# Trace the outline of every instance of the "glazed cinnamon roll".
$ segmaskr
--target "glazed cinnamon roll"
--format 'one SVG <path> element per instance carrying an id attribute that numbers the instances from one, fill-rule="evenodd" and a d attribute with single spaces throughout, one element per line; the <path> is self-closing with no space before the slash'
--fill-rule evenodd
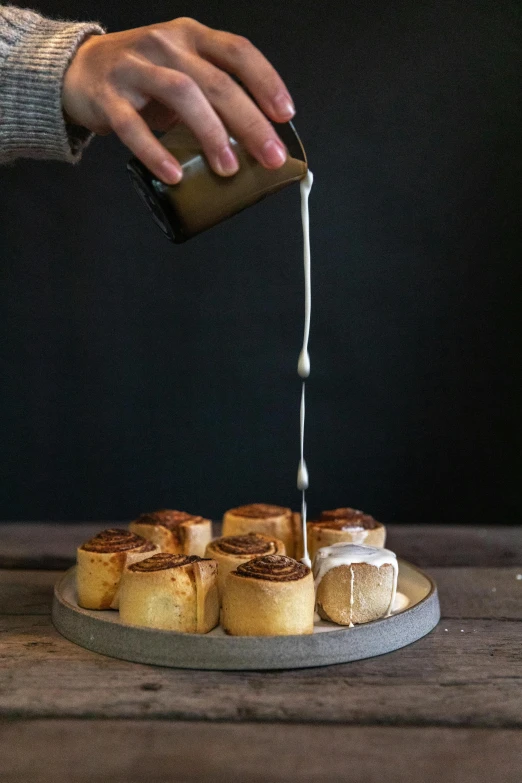
<path id="1" fill-rule="evenodd" d="M 120 618 L 124 623 L 146 627 L 189 633 L 207 633 L 219 623 L 219 603 L 217 583 L 217 565 L 214 561 L 192 556 L 161 553 L 126 568 L 122 577 L 120 591 Z"/>
<path id="2" fill-rule="evenodd" d="M 292 557 L 302 557 L 302 542 L 301 519 L 300 514 L 293 512 L 288 508 L 262 503 L 256 503 L 233 508 L 225 513 L 223 520 L 223 536 L 237 536 L 253 532 L 276 538 L 284 543 L 286 554 Z"/>
<path id="3" fill-rule="evenodd" d="M 159 546 L 161 551 L 166 553 L 195 555 L 203 557 L 207 544 L 211 541 L 212 531 L 211 521 L 199 516 L 180 511 L 167 509 L 144 514 L 130 524 L 129 529 L 133 532 L 153 542 Z"/>
<path id="4" fill-rule="evenodd" d="M 76 579 L 78 604 L 84 608 L 101 610 L 118 607 L 118 588 L 125 565 L 151 556 L 159 552 L 159 548 L 151 542 L 138 535 L 122 529 L 108 529 L 101 532 L 77 548 L 77 562 Z"/>
<path id="5" fill-rule="evenodd" d="M 321 618 L 338 624 L 351 626 L 355 624 L 364 623 L 386 616 L 391 610 L 396 591 L 398 570 L 396 555 L 388 549 L 343 543 L 338 543 L 321 549 L 316 554 L 313 566 L 316 591 L 317 610 Z"/>
<path id="6" fill-rule="evenodd" d="M 242 636 L 262 636 L 301 635 L 313 633 L 314 613 L 314 586 L 311 570 L 305 565 L 289 557 L 280 555 L 268 555 L 242 564 L 227 575 L 222 596 L 222 625 L 227 634 Z"/>
<path id="7" fill-rule="evenodd" d="M 384 547 L 386 536 L 385 527 L 371 516 L 353 508 L 340 508 L 322 512 L 319 520 L 307 522 L 307 538 L 309 553 L 312 562 L 316 553 L 320 548 L 343 542 L 379 547 Z"/>
<path id="8" fill-rule="evenodd" d="M 240 536 L 226 536 L 213 540 L 206 548 L 205 556 L 216 561 L 218 565 L 218 586 L 221 595 L 223 592 L 225 579 L 228 574 L 240 565 L 253 559 L 273 554 L 285 554 L 285 545 L 277 539 L 257 533 L 250 533 Z"/>

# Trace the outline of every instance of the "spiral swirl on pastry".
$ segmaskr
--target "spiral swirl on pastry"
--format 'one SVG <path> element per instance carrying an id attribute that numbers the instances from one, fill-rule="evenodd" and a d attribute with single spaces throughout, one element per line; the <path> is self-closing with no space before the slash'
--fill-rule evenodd
<path id="1" fill-rule="evenodd" d="M 136 520 L 137 524 L 160 525 L 172 531 L 184 522 L 188 522 L 197 523 L 206 521 L 203 517 L 178 510 L 164 509 L 143 514 Z"/>
<path id="2" fill-rule="evenodd" d="M 287 516 L 291 515 L 291 509 L 269 504 L 259 503 L 254 504 L 250 504 L 231 509 L 228 513 L 240 517 L 256 519 L 267 519 L 273 517 Z"/>
<path id="3" fill-rule="evenodd" d="M 291 581 L 295 581 L 305 577 L 310 573 L 310 569 L 305 565 L 289 557 L 282 555 L 268 555 L 261 558 L 256 558 L 238 566 L 235 573 L 239 576 L 278 582 Z"/>
<path id="4" fill-rule="evenodd" d="M 277 546 L 275 542 L 268 539 L 264 536 L 256 533 L 251 533 L 240 536 L 227 536 L 212 542 L 211 549 L 228 555 L 245 556 L 252 556 L 256 555 L 260 557 L 265 555 L 274 554 L 277 550 Z"/>
<path id="5" fill-rule="evenodd" d="M 133 564 L 129 566 L 129 571 L 140 572 L 148 572 L 164 570 L 185 566 L 203 560 L 199 556 L 191 555 L 174 554 L 164 553 L 158 553 L 146 559 Z"/>
<path id="6" fill-rule="evenodd" d="M 141 551 L 150 551 L 154 549 L 154 545 L 147 541 L 142 537 L 138 535 L 122 529 L 107 529 L 99 533 L 81 546 L 83 550 L 102 554 L 122 552 L 141 548 Z"/>
<path id="7" fill-rule="evenodd" d="M 345 508 L 340 508 L 322 512 L 319 520 L 313 522 L 312 524 L 330 529 L 342 530 L 357 527 L 367 530 L 375 529 L 380 524 L 372 517 L 357 509 L 347 507 Z"/>

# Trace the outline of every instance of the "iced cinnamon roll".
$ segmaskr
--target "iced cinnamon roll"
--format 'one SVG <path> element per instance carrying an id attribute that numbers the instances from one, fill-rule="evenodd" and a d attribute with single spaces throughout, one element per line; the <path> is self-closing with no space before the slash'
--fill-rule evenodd
<path id="1" fill-rule="evenodd" d="M 123 623 L 153 628 L 189 633 L 207 633 L 219 623 L 219 603 L 217 583 L 217 565 L 214 561 L 192 556 L 161 553 L 126 568 L 122 577 L 120 591 L 120 618 Z"/>
<path id="2" fill-rule="evenodd" d="M 338 543 L 318 550 L 314 560 L 313 571 L 315 581 L 317 610 L 321 618 L 338 624 L 351 626 L 355 624 L 364 623 L 384 617 L 391 612 L 397 586 L 398 566 L 395 554 L 388 549 L 343 543 Z"/>
<path id="3" fill-rule="evenodd" d="M 313 633 L 314 613 L 314 584 L 311 570 L 303 564 L 289 557 L 281 555 L 269 555 L 264 557 L 251 560 L 239 566 L 226 577 L 222 598 L 222 624 L 226 633 L 239 636 L 262 636 L 301 635 Z"/>
<path id="4" fill-rule="evenodd" d="M 211 521 L 199 516 L 180 511 L 167 509 L 144 514 L 130 524 L 129 529 L 133 532 L 157 544 L 162 552 L 176 554 L 196 555 L 203 558 L 206 547 L 212 537 L 212 530 Z"/>
<path id="5" fill-rule="evenodd" d="M 288 508 L 262 503 L 256 503 L 233 508 L 225 513 L 223 520 L 223 536 L 235 536 L 247 534 L 253 532 L 276 538 L 284 543 L 286 554 L 292 557 L 302 557 L 302 543 L 301 520 L 300 514 L 293 512 Z"/>
<path id="6" fill-rule="evenodd" d="M 359 544 L 378 547 L 384 547 L 386 536 L 385 527 L 371 516 L 353 508 L 341 508 L 322 512 L 319 520 L 307 522 L 307 538 L 309 553 L 312 562 L 316 553 L 320 548 L 329 546 L 338 543 L 346 543 Z"/>
<path id="7" fill-rule="evenodd" d="M 273 554 L 285 554 L 285 545 L 277 539 L 257 533 L 249 533 L 241 536 L 226 536 L 213 540 L 206 548 L 205 556 L 216 561 L 218 565 L 218 585 L 221 595 L 223 592 L 225 579 L 228 574 L 240 565 L 253 559 Z"/>
<path id="8" fill-rule="evenodd" d="M 76 578 L 78 604 L 84 608 L 101 610 L 118 607 L 118 588 L 125 565 L 141 560 L 157 553 L 159 549 L 156 545 L 140 536 L 122 529 L 108 529 L 101 532 L 78 548 Z"/>

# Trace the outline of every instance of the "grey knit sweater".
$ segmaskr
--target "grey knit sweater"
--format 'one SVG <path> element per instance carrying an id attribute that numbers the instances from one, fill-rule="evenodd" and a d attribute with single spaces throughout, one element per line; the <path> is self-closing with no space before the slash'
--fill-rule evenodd
<path id="1" fill-rule="evenodd" d="M 98 24 L 56 21 L 45 18 L 31 11 L 0 5 L 0 164 L 22 157 L 55 159 L 76 162 L 92 135 L 85 129 L 67 124 L 62 111 L 61 98 L 63 78 L 68 65 L 79 46 L 89 34 L 105 32 Z"/>

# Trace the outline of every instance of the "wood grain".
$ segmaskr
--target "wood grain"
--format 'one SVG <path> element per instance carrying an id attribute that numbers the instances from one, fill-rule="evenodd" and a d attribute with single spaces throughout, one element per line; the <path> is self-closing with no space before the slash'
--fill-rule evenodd
<path id="1" fill-rule="evenodd" d="M 420 566 L 522 566 L 522 527 L 482 526 L 389 525 L 387 546 L 404 558 Z M 76 547 L 102 528 L 113 526 L 125 527 L 128 522 L 96 522 L 63 524 L 35 522 L 0 523 L 0 568 L 52 568 L 63 569 L 72 564 Z M 215 535 L 219 533 L 219 526 L 215 524 Z"/>
<path id="2" fill-rule="evenodd" d="M 522 697 L 521 626 L 519 621 L 471 620 L 444 620 L 431 634 L 408 647 L 382 657 L 335 666 L 314 669 L 273 672 L 215 672 L 174 670 L 129 663 L 88 652 L 62 638 L 52 627 L 49 616 L 4 616 L 0 618 L 0 717 L 94 717 L 250 721 L 323 722 L 357 724 L 522 727 L 521 701 Z"/>
<path id="3" fill-rule="evenodd" d="M 412 780 L 433 783 L 519 783 L 522 764 L 522 735 L 519 731 L 473 729 L 362 727 L 266 724 L 190 723 L 155 721 L 124 722 L 114 721 L 95 722 L 50 720 L 46 721 L 0 723 L 0 777 L 3 783 L 19 783 L 31 780 L 40 783 L 140 783 L 163 783 L 174 780 L 186 783 L 292 783 L 330 783 L 341 780 L 350 783 L 403 783 Z"/>
<path id="4" fill-rule="evenodd" d="M 476 618 L 515 619 L 522 620 L 522 568 L 473 568 L 458 567 L 454 568 L 431 568 L 427 569 L 437 583 L 443 618 Z"/>
<path id="5" fill-rule="evenodd" d="M 16 615 L 20 614 L 24 615 L 41 614 L 50 615 L 53 595 L 54 584 L 60 576 L 60 572 L 33 570 L 29 571 L 21 570 L 0 570 L 0 614 Z"/>
<path id="6" fill-rule="evenodd" d="M 387 546 L 405 559 L 421 567 L 438 566 L 470 566 L 481 567 L 522 566 L 522 528 L 518 526 L 511 527 L 501 526 L 486 526 L 390 525 L 388 531 Z"/>

